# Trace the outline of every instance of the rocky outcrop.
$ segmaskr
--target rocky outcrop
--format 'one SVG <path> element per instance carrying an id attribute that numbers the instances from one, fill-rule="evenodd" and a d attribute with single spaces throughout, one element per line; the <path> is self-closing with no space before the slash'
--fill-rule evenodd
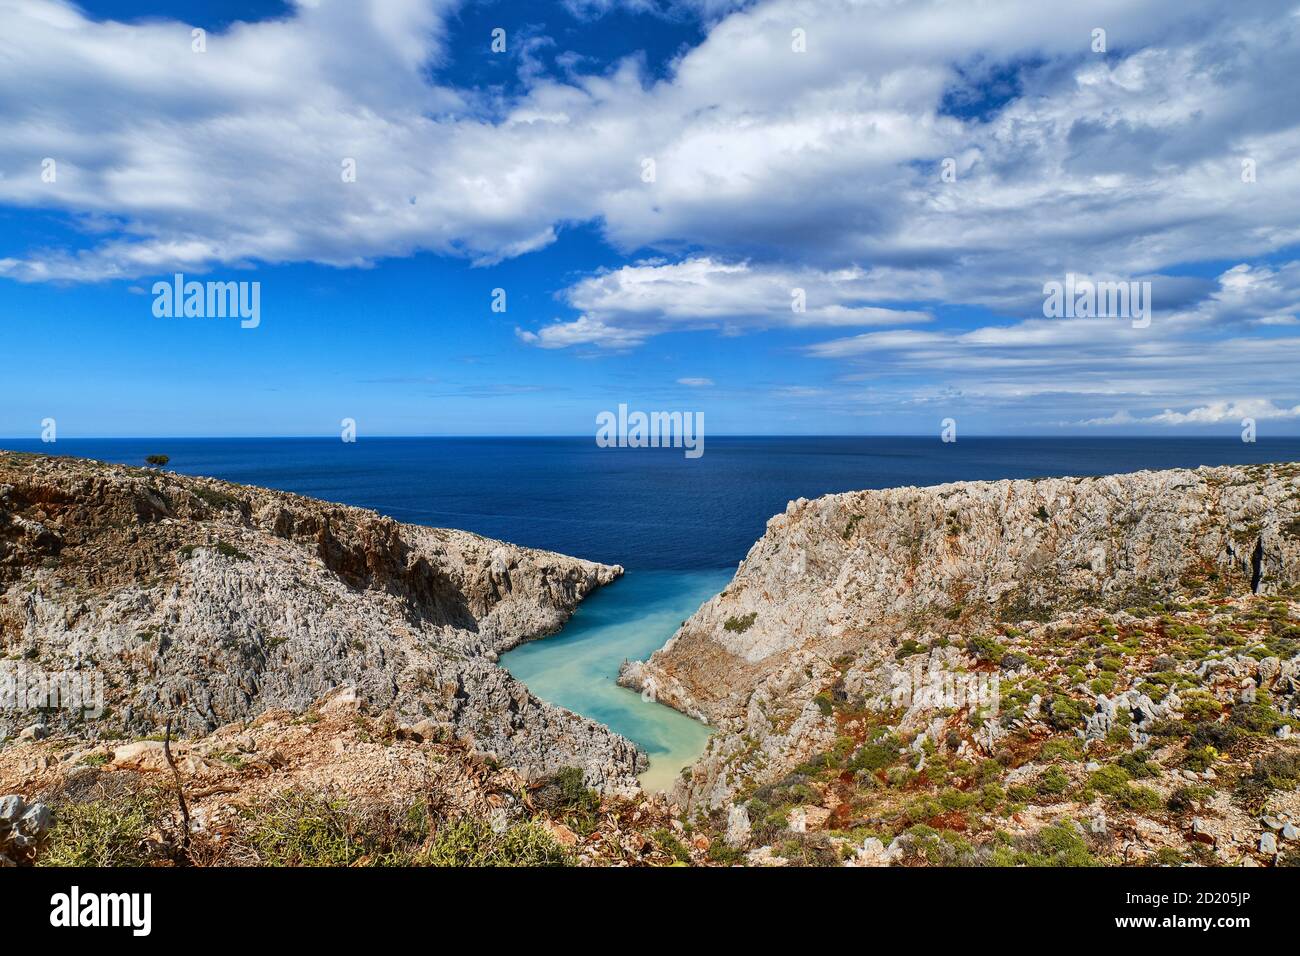
<path id="1" fill-rule="evenodd" d="M 623 569 L 494 541 L 464 532 L 401 524 L 370 511 L 212 480 L 70 459 L 0 453 L 0 653 L 10 690 L 48 690 L 51 677 L 90 692 L 102 680 L 104 713 L 92 719 L 56 707 L 37 722 L 27 708 L 0 710 L 0 737 L 17 734 L 28 723 L 94 737 L 155 734 L 169 718 L 182 733 L 198 735 L 277 707 L 299 712 L 328 691 L 347 687 L 371 713 L 391 712 L 398 722 L 426 721 L 527 774 L 544 774 L 569 765 L 582 767 L 593 786 L 631 788 L 645 759 L 631 744 L 602 726 L 537 700 L 494 662 L 503 650 L 558 630 L 585 595 L 618 576 Z"/>
<path id="2" fill-rule="evenodd" d="M 0 867 L 12 867 L 31 858 L 50 825 L 51 816 L 49 808 L 42 802 L 27 803 L 19 794 L 0 795 Z"/>
<path id="3" fill-rule="evenodd" d="M 827 675 L 860 660 L 891 656 L 900 643 L 930 634 L 974 634 L 998 622 L 1044 622 L 1081 608 L 1114 609 L 1190 593 L 1266 595 L 1293 587 L 1300 578 L 1300 465 L 1277 465 L 1160 471 L 1103 477 L 958 483 L 851 493 L 791 502 L 784 514 L 773 517 L 726 589 L 695 613 L 649 661 L 626 665 L 619 681 L 721 728 L 686 789 L 692 803 L 719 806 L 746 777 L 737 764 L 772 779 L 835 739 L 836 729 L 813 700 L 831 682 Z"/>

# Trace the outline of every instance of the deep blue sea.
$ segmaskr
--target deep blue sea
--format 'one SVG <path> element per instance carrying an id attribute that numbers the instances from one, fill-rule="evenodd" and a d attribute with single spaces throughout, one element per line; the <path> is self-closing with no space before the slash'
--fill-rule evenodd
<path id="1" fill-rule="evenodd" d="M 147 454 L 168 454 L 170 470 L 274 488 L 373 509 L 405 522 L 461 528 L 496 538 L 627 567 L 628 575 L 584 601 L 562 633 L 504 654 L 501 662 L 543 699 L 603 722 L 647 750 L 652 764 L 642 783 L 661 789 L 701 751 L 710 729 L 613 684 L 621 660 L 645 658 L 668 639 L 684 619 L 723 586 L 773 514 L 783 511 L 789 499 L 853 490 L 974 479 L 1106 474 L 1152 468 L 1300 460 L 1300 439 L 1262 439 L 1251 445 L 1232 439 L 1033 439 L 965 438 L 947 445 L 936 438 L 880 437 L 708 437 L 703 458 L 687 460 L 680 449 L 599 449 L 591 438 L 361 439 L 350 445 L 335 439 L 63 439 L 54 444 L 0 439 L 0 447 L 142 465 Z"/>
<path id="2" fill-rule="evenodd" d="M 473 438 L 361 439 L 352 445 L 333 439 L 63 439 L 54 444 L 0 438 L 0 447 L 141 465 L 150 453 L 170 454 L 172 470 L 285 490 L 374 509 L 405 522 L 462 528 L 488 536 L 636 569 L 686 570 L 734 567 L 761 533 L 769 517 L 783 510 L 790 499 L 852 490 L 976 479 L 1104 474 L 1142 469 L 1300 459 L 1300 439 L 1167 439 L 1135 438 L 1043 439 L 966 438 L 945 445 L 935 437 L 708 437 L 703 458 L 687 460 L 680 449 L 599 449 L 592 438 Z"/>

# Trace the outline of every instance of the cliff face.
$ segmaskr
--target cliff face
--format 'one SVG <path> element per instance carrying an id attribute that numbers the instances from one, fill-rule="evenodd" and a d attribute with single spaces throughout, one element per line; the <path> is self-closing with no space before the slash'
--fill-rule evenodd
<path id="1" fill-rule="evenodd" d="M 542 774 L 569 765 L 582 767 L 592 785 L 628 788 L 645 760 L 630 743 L 597 724 L 539 701 L 494 663 L 500 651 L 558 630 L 586 594 L 620 575 L 622 569 L 494 541 L 464 532 L 404 525 L 365 510 L 211 480 L 77 460 L 0 452 L 0 652 L 9 673 L 92 671 L 104 676 L 107 714 L 82 722 L 59 710 L 48 712 L 45 729 L 89 736 L 153 734 L 170 718 L 185 733 L 198 735 L 277 707 L 299 712 L 333 688 L 351 686 L 364 708 L 462 740 L 527 773 Z M 36 722 L 28 712 L 0 711 L 0 739 Z"/>
<path id="2" fill-rule="evenodd" d="M 925 651 L 1012 625 L 1033 626 L 1091 609 L 1100 613 L 1190 595 L 1226 598 L 1286 591 L 1300 579 L 1300 465 L 1281 465 L 1150 472 L 1105 477 L 959 483 L 832 495 L 813 501 L 797 500 L 772 520 L 725 590 L 701 608 L 648 663 L 626 664 L 620 681 L 629 687 L 650 688 L 659 699 L 721 728 L 685 791 L 695 805 L 719 806 L 748 784 L 773 780 L 836 738 L 838 729 L 815 699 L 855 670 L 859 684 L 889 689 L 877 667 L 910 641 Z"/>

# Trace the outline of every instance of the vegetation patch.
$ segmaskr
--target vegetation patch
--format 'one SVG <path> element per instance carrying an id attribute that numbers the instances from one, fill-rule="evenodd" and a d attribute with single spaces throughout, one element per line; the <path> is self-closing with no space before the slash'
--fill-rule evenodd
<path id="1" fill-rule="evenodd" d="M 729 632 L 738 633 L 743 633 L 749 629 L 755 622 L 757 618 L 757 612 L 751 612 L 747 614 L 739 616 L 731 616 L 724 623 L 724 629 Z"/>

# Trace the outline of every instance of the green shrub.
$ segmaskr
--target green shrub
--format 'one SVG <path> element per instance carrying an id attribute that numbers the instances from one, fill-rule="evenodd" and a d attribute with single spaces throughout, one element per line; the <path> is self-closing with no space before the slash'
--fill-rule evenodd
<path id="1" fill-rule="evenodd" d="M 1163 802 L 1158 793 L 1147 787 L 1135 786 L 1130 783 L 1130 774 L 1122 767 L 1108 764 L 1089 776 L 1089 788 L 1105 794 L 1110 802 L 1124 809 L 1136 812 L 1150 812 L 1162 806 Z"/>
<path id="2" fill-rule="evenodd" d="M 1216 698 L 1208 692 L 1191 690 L 1181 695 L 1182 703 L 1181 710 L 1186 720 L 1193 723 L 1201 723 L 1216 720 L 1222 712 L 1222 706 Z"/>
<path id="3" fill-rule="evenodd" d="M 751 612 L 745 615 L 729 617 L 724 623 L 724 629 L 729 632 L 738 633 L 743 633 L 749 629 L 755 622 L 757 617 L 757 612 Z"/>
<path id="4" fill-rule="evenodd" d="M 534 804 L 541 809 L 556 815 L 575 813 L 585 815 L 593 814 L 599 809 L 600 799 L 596 791 L 586 786 L 584 774 L 580 768 L 566 766 L 539 784 L 532 794 Z"/>
<path id="5" fill-rule="evenodd" d="M 219 511 L 229 508 L 239 509 L 242 504 L 241 500 L 233 495 L 214 489 L 203 486 L 197 486 L 192 489 L 194 494 L 212 508 Z"/>
<path id="6" fill-rule="evenodd" d="M 1013 671 L 1018 669 L 1023 666 L 1031 660 L 1028 656 L 1014 651 L 1007 651 L 1000 659 L 998 663 L 1001 669 L 1007 671 Z"/>
<path id="7" fill-rule="evenodd" d="M 252 561 L 251 557 L 234 546 L 224 541 L 219 541 L 216 546 L 216 551 L 225 557 L 242 562 Z"/>
<path id="8" fill-rule="evenodd" d="M 146 866 L 165 859 L 164 848 L 149 839 L 164 815 L 165 796 L 158 792 L 144 792 L 114 799 L 83 803 L 60 803 L 54 809 L 53 827 L 37 860 L 39 866 L 64 867 L 131 867 Z"/>
<path id="9" fill-rule="evenodd" d="M 1100 675 L 1092 680 L 1090 684 L 1090 688 L 1094 693 L 1102 695 L 1110 695 L 1113 691 L 1117 680 L 1113 674 L 1106 673 Z"/>
<path id="10" fill-rule="evenodd" d="M 1077 829 L 1067 821 L 1061 820 L 1042 829 L 1033 835 L 1016 840 L 1012 847 L 1002 846 L 992 852 L 990 862 L 994 865 L 1003 866 L 1058 867 L 1092 867 L 1100 864 Z"/>
<path id="11" fill-rule="evenodd" d="M 1040 753 L 1040 759 L 1047 761 L 1057 759 L 1071 761 L 1079 761 L 1084 757 L 1083 740 L 1077 737 L 1061 737 L 1051 739 L 1045 742 Z"/>
<path id="12" fill-rule="evenodd" d="M 1234 705 L 1229 723 L 1248 733 L 1257 734 L 1271 734 L 1282 722 L 1281 716 L 1264 699 L 1248 703 L 1244 702 Z"/>
<path id="13" fill-rule="evenodd" d="M 966 639 L 966 649 L 976 660 L 992 662 L 999 661 L 1007 652 L 1006 648 L 991 635 L 974 635 Z"/>
<path id="14" fill-rule="evenodd" d="M 938 798 L 941 805 L 948 811 L 959 811 L 968 809 L 976 803 L 977 793 L 959 790 L 954 788 L 948 788 L 941 792 Z"/>
<path id="15" fill-rule="evenodd" d="M 1037 836 L 1039 851 L 1046 859 L 1046 865 L 1055 866 L 1096 866 L 1097 861 L 1089 849 L 1083 837 L 1075 827 L 1064 821 L 1058 822 L 1042 829 Z"/>
<path id="16" fill-rule="evenodd" d="M 1216 749 L 1210 746 L 1195 748 L 1188 748 L 1181 763 L 1185 769 L 1196 772 L 1202 772 L 1212 767 L 1218 755 Z"/>
<path id="17" fill-rule="evenodd" d="M 1063 794 L 1068 788 L 1070 784 L 1070 779 L 1060 767 L 1052 766 L 1040 776 L 1037 782 L 1037 792 L 1044 795 L 1056 795 Z"/>
<path id="18" fill-rule="evenodd" d="M 1078 704 L 1069 698 L 1058 695 L 1048 699 L 1048 723 L 1055 729 L 1062 731 L 1076 729 L 1084 721 L 1084 716 Z"/>
<path id="19" fill-rule="evenodd" d="M 1117 765 L 1123 769 L 1134 779 L 1139 779 L 1155 777 L 1160 775 L 1161 771 L 1159 764 L 1149 759 L 1149 756 L 1145 750 L 1139 750 L 1122 755 L 1116 760 Z"/>
<path id="20" fill-rule="evenodd" d="M 1242 734 L 1238 727 L 1231 723 L 1210 722 L 1197 725 L 1188 737 L 1187 746 L 1189 750 L 1211 747 L 1220 752 L 1226 751 L 1238 741 Z"/>
<path id="21" fill-rule="evenodd" d="M 264 866 L 350 866 L 362 863 L 373 866 L 551 866 L 572 864 L 572 858 L 543 828 L 532 822 L 514 823 L 498 834 L 487 821 L 467 816 L 454 820 L 439 820 L 430 839 L 430 815 L 423 800 L 404 806 L 358 807 L 339 799 L 290 791 L 245 811 L 243 839 Z"/>
<path id="22" fill-rule="evenodd" d="M 1213 796 L 1215 791 L 1212 787 L 1201 785 L 1181 785 L 1174 790 L 1166 802 L 1167 809 L 1172 813 L 1183 814 L 1196 810 L 1201 802 Z"/>
<path id="23" fill-rule="evenodd" d="M 288 792 L 246 812 L 247 836 L 260 861 L 266 866 L 348 866 L 378 847 L 368 839 L 344 801 Z"/>
<path id="24" fill-rule="evenodd" d="M 861 770 L 874 771 L 886 768 L 896 763 L 899 758 L 899 743 L 896 738 L 891 735 L 876 742 L 864 744 L 853 757 L 850 763 L 850 769 L 857 771 Z"/>
<path id="25" fill-rule="evenodd" d="M 679 862 L 689 863 L 691 858 L 689 852 L 676 835 L 666 828 L 661 828 L 651 834 L 653 840 L 660 850 L 668 854 Z"/>
<path id="26" fill-rule="evenodd" d="M 1255 760 L 1250 775 L 1253 779 L 1272 789 L 1295 789 L 1300 783 L 1300 753 L 1292 752 L 1278 752 Z"/>
<path id="27" fill-rule="evenodd" d="M 896 660 L 902 660 L 908 657 L 922 653 L 927 650 L 926 646 L 911 638 L 908 638 L 902 642 L 895 654 Z"/>
<path id="28" fill-rule="evenodd" d="M 1123 788 L 1129 785 L 1130 778 L 1128 773 L 1121 767 L 1113 765 L 1106 765 L 1091 774 L 1089 778 L 1089 786 L 1094 789 L 1106 795 L 1113 795 L 1121 792 Z"/>
<path id="29" fill-rule="evenodd" d="M 1160 808 L 1163 802 L 1158 792 L 1148 787 L 1129 785 L 1114 796 L 1114 802 L 1119 806 L 1130 811 L 1148 813 Z"/>
<path id="30" fill-rule="evenodd" d="M 706 857 L 712 862 L 727 865 L 732 865 L 740 862 L 744 859 L 745 851 L 741 848 L 733 847 L 721 840 L 714 840 L 706 852 Z"/>
<path id="31" fill-rule="evenodd" d="M 485 821 L 465 817 L 453 823 L 445 824 L 439 828 L 430 847 L 414 859 L 417 864 L 439 867 L 548 867 L 573 865 L 573 858 L 539 825 L 532 822 L 515 823 L 499 834 Z"/>

